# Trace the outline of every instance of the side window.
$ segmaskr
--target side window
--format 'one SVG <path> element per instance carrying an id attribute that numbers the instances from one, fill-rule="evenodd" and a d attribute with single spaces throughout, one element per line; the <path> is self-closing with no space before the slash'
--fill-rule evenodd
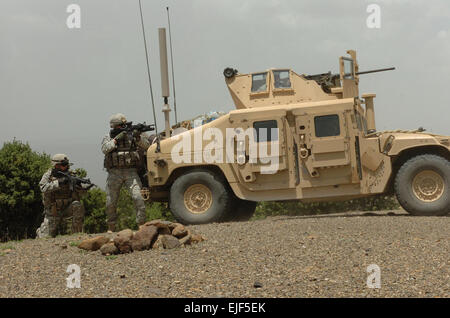
<path id="1" fill-rule="evenodd" d="M 252 77 L 252 83 L 251 92 L 266 92 L 267 90 L 267 73 L 260 73 L 256 74 L 253 74 Z"/>
<path id="2" fill-rule="evenodd" d="M 264 142 L 277 141 L 278 139 L 278 134 L 277 121 L 275 120 L 269 120 L 265 121 L 261 121 L 255 122 L 253 123 L 253 127 L 256 131 L 255 140 L 257 142 Z"/>
<path id="3" fill-rule="evenodd" d="M 314 118 L 315 132 L 316 137 L 323 137 L 336 136 L 340 135 L 339 115 L 335 114 L 331 115 L 317 116 Z"/>
<path id="4" fill-rule="evenodd" d="M 274 87 L 275 89 L 284 88 L 291 88 L 290 75 L 289 70 L 275 70 L 273 71 L 274 77 Z"/>
<path id="5" fill-rule="evenodd" d="M 354 79 L 353 66 L 354 68 L 353 61 L 353 60 L 348 58 L 343 58 L 344 68 L 344 79 Z"/>

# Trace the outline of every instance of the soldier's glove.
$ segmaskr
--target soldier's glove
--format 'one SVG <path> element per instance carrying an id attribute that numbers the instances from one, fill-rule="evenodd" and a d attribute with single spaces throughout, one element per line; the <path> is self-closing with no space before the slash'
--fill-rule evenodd
<path id="1" fill-rule="evenodd" d="M 113 138 L 117 141 L 120 140 L 126 137 L 126 133 L 127 132 L 123 131 L 121 132 L 116 136 Z"/>

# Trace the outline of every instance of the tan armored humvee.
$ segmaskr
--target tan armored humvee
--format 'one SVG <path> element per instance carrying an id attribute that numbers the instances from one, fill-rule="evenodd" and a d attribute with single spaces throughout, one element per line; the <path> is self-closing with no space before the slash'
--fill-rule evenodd
<path id="1" fill-rule="evenodd" d="M 192 224 L 231 220 L 244 220 L 251 217 L 258 201 L 285 200 L 319 201 L 324 200 L 343 200 L 385 193 L 394 193 L 405 210 L 414 215 L 446 215 L 450 210 L 450 137 L 428 133 L 421 130 L 376 132 L 373 102 L 375 94 L 358 94 L 359 74 L 372 72 L 359 72 L 355 51 L 349 50 L 349 57 L 340 57 L 340 74 L 300 75 L 289 69 L 275 69 L 249 74 L 241 74 L 230 68 L 224 69 L 225 80 L 237 109 L 215 120 L 153 144 L 148 150 L 147 159 L 149 190 L 146 197 L 153 201 L 168 201 L 171 211 L 179 222 Z"/>

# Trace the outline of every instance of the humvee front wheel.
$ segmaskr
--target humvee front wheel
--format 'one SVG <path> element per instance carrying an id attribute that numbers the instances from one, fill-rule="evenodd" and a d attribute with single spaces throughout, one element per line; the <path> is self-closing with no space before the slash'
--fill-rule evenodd
<path id="1" fill-rule="evenodd" d="M 172 185 L 170 191 L 169 203 L 173 214 L 177 221 L 184 224 L 201 224 L 222 221 L 227 212 L 232 208 L 232 195 L 229 191 L 224 180 L 208 170 L 195 170 L 178 177 Z"/>
<path id="2" fill-rule="evenodd" d="M 399 202 L 406 211 L 413 215 L 447 215 L 450 211 L 450 162 L 444 158 L 436 155 L 426 154 L 414 157 L 403 164 L 397 174 L 395 181 L 395 191 Z"/>

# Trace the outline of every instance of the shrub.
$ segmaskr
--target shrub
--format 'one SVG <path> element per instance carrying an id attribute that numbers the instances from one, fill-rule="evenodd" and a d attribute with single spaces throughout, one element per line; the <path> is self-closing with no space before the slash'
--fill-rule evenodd
<path id="1" fill-rule="evenodd" d="M 84 223 L 84 231 L 88 233 L 98 233 L 107 231 L 106 212 L 106 192 L 97 188 L 95 189 L 91 189 L 88 193 L 82 200 L 86 211 Z M 123 187 L 120 192 L 117 208 L 117 213 L 118 217 L 116 225 L 116 230 L 120 230 L 128 228 L 133 229 L 137 229 L 138 227 L 136 223 L 136 213 L 133 201 L 131 196 L 125 187 Z M 173 217 L 168 209 L 166 204 L 155 202 L 156 203 L 146 204 L 146 212 L 147 220 L 158 219 L 164 219 L 173 221 Z"/>
<path id="2" fill-rule="evenodd" d="M 106 232 L 107 228 L 106 215 L 106 193 L 102 190 L 98 188 L 94 188 L 89 190 L 87 194 L 81 200 L 84 206 L 85 210 L 84 227 L 84 231 L 88 233 L 97 233 Z"/>
<path id="3" fill-rule="evenodd" d="M 398 209 L 399 205 L 395 197 L 391 196 L 379 195 L 381 196 L 375 196 L 343 201 L 329 201 L 305 203 L 297 201 L 286 201 L 282 202 L 278 201 L 268 202 L 260 202 L 257 207 L 255 213 L 255 218 L 262 218 L 267 216 L 282 215 L 313 215 L 326 213 L 326 214 L 349 211 L 370 211 L 383 210 Z"/>
<path id="4" fill-rule="evenodd" d="M 0 150 L 0 241 L 13 239 L 32 238 L 36 236 L 36 231 L 43 219 L 43 208 L 39 183 L 42 176 L 50 166 L 50 156 L 44 153 L 33 152 L 29 145 L 17 140 L 11 142 L 6 142 Z"/>

